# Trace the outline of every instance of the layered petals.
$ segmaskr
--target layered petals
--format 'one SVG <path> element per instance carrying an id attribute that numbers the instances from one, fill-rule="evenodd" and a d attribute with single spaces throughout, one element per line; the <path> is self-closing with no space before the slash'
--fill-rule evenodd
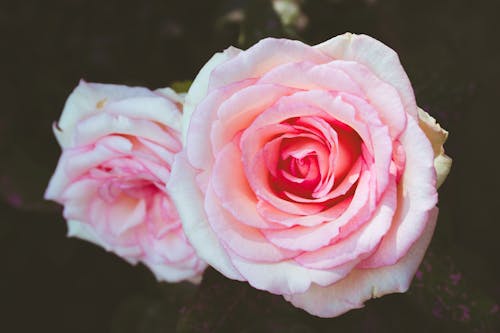
<path id="1" fill-rule="evenodd" d="M 429 220 L 426 224 L 424 232 L 406 255 L 393 265 L 372 269 L 353 269 L 348 276 L 334 284 L 328 286 L 312 285 L 306 292 L 284 295 L 285 299 L 296 306 L 320 317 L 336 317 L 350 310 L 363 307 L 365 301 L 388 294 L 405 292 L 409 287 L 412 279 L 425 253 L 426 248 L 430 242 L 435 227 L 437 215 L 437 208 L 431 212 Z"/>
<path id="2" fill-rule="evenodd" d="M 140 262 L 151 268 L 158 279 L 172 282 L 197 279 L 206 265 L 196 254 L 185 236 L 176 208 L 166 190 L 175 156 L 182 148 L 180 131 L 181 123 L 181 111 L 178 106 L 183 99 L 168 88 L 153 92 L 143 88 L 87 83 L 82 81 L 69 97 L 60 120 L 55 127 L 55 132 L 63 150 L 59 163 L 46 191 L 45 198 L 64 204 L 64 216 L 68 221 L 68 235 L 84 239 L 115 253 L 133 264 Z"/>
<path id="3" fill-rule="evenodd" d="M 200 73 L 187 95 L 190 111 L 184 115 L 186 151 L 176 157 L 166 190 L 176 204 L 187 236 L 201 257 L 227 277 L 248 282 L 256 288 L 282 295 L 293 304 L 315 315 L 331 317 L 362 306 L 370 298 L 407 289 L 431 239 L 437 215 L 437 187 L 447 174 L 451 161 L 445 155 L 442 147 L 447 134 L 430 116 L 417 109 L 412 88 L 395 52 L 370 36 L 345 34 L 313 47 L 295 41 L 267 38 L 245 51 L 230 49 L 213 57 Z"/>

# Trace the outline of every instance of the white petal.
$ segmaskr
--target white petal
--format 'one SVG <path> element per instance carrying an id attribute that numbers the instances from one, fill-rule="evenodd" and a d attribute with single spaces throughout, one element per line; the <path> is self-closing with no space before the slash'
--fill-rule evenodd
<path id="1" fill-rule="evenodd" d="M 436 170 L 437 177 L 437 181 L 436 186 L 438 188 L 442 185 L 450 171 L 452 163 L 452 159 L 448 156 L 443 153 L 434 158 L 434 166 Z"/>
<path id="2" fill-rule="evenodd" d="M 156 89 L 154 92 L 167 98 L 175 103 L 184 104 L 185 97 L 186 93 L 177 93 L 176 91 L 169 87 L 165 87 L 165 88 Z"/>
<path id="3" fill-rule="evenodd" d="M 158 281 L 164 281 L 172 283 L 187 280 L 191 281 L 193 283 L 197 284 L 201 278 L 201 274 L 202 270 L 186 269 L 179 268 L 169 264 L 157 264 L 149 262 L 143 262 L 153 273 Z"/>
<path id="4" fill-rule="evenodd" d="M 79 84 L 70 95 L 66 102 L 61 116 L 54 128 L 54 132 L 59 143 L 64 148 L 71 145 L 71 138 L 74 128 L 79 121 L 92 115 L 100 112 L 103 107 L 110 102 L 119 101 L 126 98 L 141 97 L 158 97 L 146 88 L 140 87 L 130 87 L 122 85 L 90 83 L 81 80 Z"/>
<path id="5" fill-rule="evenodd" d="M 240 50 L 234 47 L 230 47 L 222 52 L 214 54 L 210 60 L 203 66 L 197 75 L 185 97 L 185 101 L 183 111 L 182 128 L 183 142 L 185 142 L 191 116 L 199 102 L 207 95 L 210 75 L 215 67 L 238 54 Z"/>
<path id="6" fill-rule="evenodd" d="M 202 259 L 229 278 L 239 280 L 244 280 L 231 263 L 226 253 L 209 224 L 204 209 L 204 204 L 203 196 L 198 187 L 195 179 L 196 175 L 194 170 L 188 163 L 186 159 L 185 152 L 177 155 L 172 166 L 172 170 L 169 183 L 167 185 L 167 191 L 174 202 L 176 206 L 184 228 L 184 231 L 190 242 Z"/>
<path id="7" fill-rule="evenodd" d="M 142 120 L 148 120 L 156 122 L 173 129 L 180 131 L 181 119 L 182 116 L 180 111 L 173 101 L 157 96 L 155 97 L 143 97 L 131 98 L 106 104 L 103 108 L 103 111 L 119 116 L 119 115 Z"/>
<path id="8" fill-rule="evenodd" d="M 448 132 L 442 128 L 436 121 L 435 119 L 422 109 L 418 108 L 419 125 L 431 143 L 434 151 L 434 166 L 436 170 L 437 178 L 437 188 L 439 188 L 446 178 L 450 170 L 452 163 L 452 159 L 446 155 L 443 146 L 448 136 Z"/>
<path id="9" fill-rule="evenodd" d="M 106 249 L 106 250 L 110 251 L 110 248 L 100 241 L 99 238 L 91 226 L 86 223 L 84 223 L 74 220 L 68 220 L 67 223 L 68 228 L 67 237 L 76 237 L 88 241 Z"/>

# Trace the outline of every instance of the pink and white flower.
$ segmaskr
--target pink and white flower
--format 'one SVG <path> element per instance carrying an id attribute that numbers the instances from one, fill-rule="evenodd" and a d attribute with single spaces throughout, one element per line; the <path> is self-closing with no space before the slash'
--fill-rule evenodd
<path id="1" fill-rule="evenodd" d="M 90 241 L 117 254 L 132 263 L 142 262 L 151 269 L 159 280 L 174 282 L 186 279 L 198 281 L 206 265 L 196 254 L 185 235 L 177 211 L 166 190 L 174 157 L 182 148 L 180 137 L 183 98 L 168 88 L 151 91 L 145 88 L 105 84 L 87 83 L 82 81 L 68 98 L 59 122 L 54 127 L 55 134 L 63 151 L 56 169 L 44 196 L 64 205 L 64 215 L 68 223 L 68 234 Z"/>
<path id="2" fill-rule="evenodd" d="M 229 278 L 248 282 L 256 288 L 282 295 L 293 304 L 317 316 L 332 317 L 363 306 L 364 301 L 389 293 L 406 291 L 431 239 L 437 218 L 437 186 L 447 175 L 451 162 L 442 149 L 447 133 L 429 116 L 417 107 L 411 84 L 394 51 L 375 39 L 362 35 L 344 34 L 312 47 L 297 41 L 266 38 L 244 52 L 233 47 L 215 55 L 201 70 L 186 96 L 183 123 L 185 152 L 176 156 L 167 188 L 177 207 L 188 238 L 204 260 Z"/>

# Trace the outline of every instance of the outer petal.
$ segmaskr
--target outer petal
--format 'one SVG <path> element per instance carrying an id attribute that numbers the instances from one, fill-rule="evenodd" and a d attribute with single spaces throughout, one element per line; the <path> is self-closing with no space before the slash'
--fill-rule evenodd
<path id="1" fill-rule="evenodd" d="M 68 230 L 67 237 L 75 237 L 93 243 L 109 252 L 117 250 L 112 247 L 105 241 L 100 239 L 97 234 L 94 230 L 94 228 L 87 224 L 76 220 L 67 220 Z M 137 264 L 138 260 L 131 256 L 123 256 L 122 258 L 131 264 Z"/>
<path id="2" fill-rule="evenodd" d="M 88 221 L 89 208 L 93 201 L 98 197 L 98 190 L 99 182 L 95 180 L 85 178 L 77 182 L 74 182 L 55 198 L 59 203 L 64 203 L 63 216 L 68 220 Z"/>
<path id="3" fill-rule="evenodd" d="M 409 79 L 400 62 L 396 52 L 381 42 L 369 36 L 347 33 L 336 37 L 315 46 L 316 49 L 320 50 L 329 56 L 335 59 L 348 60 L 353 60 L 366 66 L 372 70 L 377 76 L 397 89 L 403 102 L 406 111 L 416 119 L 417 117 L 417 108 L 413 90 Z"/>
<path id="4" fill-rule="evenodd" d="M 153 97 L 144 97 L 130 98 L 125 100 L 107 103 L 103 108 L 103 111 L 108 112 L 115 115 L 119 115 L 135 119 L 152 121 L 169 127 L 167 128 L 175 129 L 180 131 L 181 119 L 182 116 L 180 111 L 173 101 L 159 96 L 155 96 Z"/>
<path id="5" fill-rule="evenodd" d="M 254 80 L 244 80 L 218 90 L 214 91 L 207 95 L 204 99 L 196 108 L 189 120 L 189 128 L 187 129 L 189 133 L 184 139 L 185 144 L 189 161 L 195 168 L 204 169 L 209 169 L 213 158 L 213 152 L 209 143 L 212 125 L 217 120 L 217 113 L 222 104 L 230 98 L 233 94 L 246 87 L 253 84 Z"/>
<path id="6" fill-rule="evenodd" d="M 452 162 L 451 158 L 445 154 L 443 146 L 448 136 L 448 132 L 442 128 L 436 121 L 435 119 L 422 109 L 418 108 L 419 124 L 420 127 L 430 141 L 432 145 L 434 153 L 434 165 L 437 175 L 437 188 L 439 188 L 446 178 L 450 170 Z"/>
<path id="7" fill-rule="evenodd" d="M 340 266 L 328 271 L 306 268 L 292 260 L 284 261 L 277 263 L 250 262 L 232 253 L 231 258 L 234 265 L 248 281 L 255 288 L 268 291 L 275 294 L 292 294 L 306 292 L 312 285 L 312 283 L 325 286 L 333 284 L 344 277 L 353 269 L 355 262 Z"/>
<path id="8" fill-rule="evenodd" d="M 54 132 L 59 143 L 63 148 L 71 146 L 71 136 L 76 125 L 79 121 L 91 115 L 98 113 L 108 102 L 119 101 L 126 98 L 143 97 L 159 97 L 146 88 L 140 87 L 130 87 L 121 85 L 90 83 L 81 80 L 79 84 L 68 98 L 66 102 L 60 119 L 54 128 Z"/>
<path id="9" fill-rule="evenodd" d="M 54 174 L 51 179 L 45 193 L 44 198 L 47 199 L 57 201 L 64 190 L 73 180 L 79 177 L 92 168 L 107 160 L 120 156 L 120 152 L 131 152 L 132 146 L 128 140 L 122 138 L 117 140 L 113 137 L 108 137 L 96 143 L 92 150 L 87 147 L 70 149 L 63 151 Z M 105 142 L 113 141 L 114 145 L 112 150 Z"/>
<path id="10" fill-rule="evenodd" d="M 185 97 L 186 93 L 178 93 L 171 88 L 170 87 L 166 87 L 164 88 L 160 88 L 155 90 L 154 93 L 165 97 L 173 102 L 178 104 L 183 105 L 185 101 Z M 183 107 L 179 108 L 182 109 L 182 108 Z"/>
<path id="11" fill-rule="evenodd" d="M 350 76 L 361 88 L 366 96 L 366 100 L 378 111 L 379 116 L 384 124 L 388 126 L 393 138 L 397 138 L 404 129 L 406 125 L 406 120 L 407 116 L 399 93 L 394 87 L 381 80 L 371 72 L 369 68 L 358 63 L 350 61 L 339 61 L 331 61 L 331 66 L 342 70 Z"/>
<path id="12" fill-rule="evenodd" d="M 188 162 L 184 153 L 180 153 L 175 158 L 169 183 L 167 185 L 167 191 L 174 202 L 176 206 L 184 228 L 184 232 L 200 257 L 219 271 L 226 276 L 232 279 L 243 280 L 241 276 L 231 263 L 225 250 L 219 242 L 215 234 L 209 225 L 203 205 L 203 196 L 197 185 L 195 172 Z"/>
<path id="13" fill-rule="evenodd" d="M 68 220 L 68 231 L 67 233 L 68 237 L 76 237 L 88 241 L 104 248 L 110 252 L 110 248 L 100 241 L 98 237 L 91 227 L 87 224 L 74 220 Z"/>
<path id="14" fill-rule="evenodd" d="M 164 261 L 171 263 L 179 263 L 179 265 L 194 254 L 194 249 L 190 246 L 182 232 L 182 228 L 168 233 L 160 239 L 156 239 L 153 237 L 145 237 L 142 241 L 144 247 L 148 249 L 147 254 L 147 259 L 152 263 L 161 263 Z"/>
<path id="15" fill-rule="evenodd" d="M 309 90 L 316 90 L 318 89 L 340 91 L 353 94 L 363 97 L 363 92 L 356 82 L 343 71 L 333 67 L 331 62 L 319 65 L 315 63 L 306 61 L 288 63 L 278 66 L 266 73 L 259 79 L 259 83 L 277 84 L 298 89 Z"/>
<path id="16" fill-rule="evenodd" d="M 434 166 L 436 170 L 437 176 L 437 181 L 436 185 L 438 189 L 441 185 L 442 185 L 446 178 L 451 168 L 452 163 L 452 159 L 448 156 L 443 153 L 434 158 Z"/>
<path id="17" fill-rule="evenodd" d="M 179 268 L 174 265 L 162 264 L 158 264 L 150 262 L 145 261 L 144 263 L 154 274 L 158 281 L 179 282 L 185 280 L 189 280 L 194 283 L 198 283 L 200 279 L 202 269 L 199 270 L 198 275 L 197 272 L 193 272 L 193 268 L 185 269 Z M 195 256 L 193 256 L 193 260 L 197 260 Z M 204 268 L 204 266 L 201 267 Z"/>
<path id="18" fill-rule="evenodd" d="M 192 114 L 197 106 L 203 98 L 207 95 L 210 76 L 215 67 L 237 55 L 241 51 L 238 49 L 230 46 L 229 48 L 219 53 L 214 54 L 212 57 L 202 68 L 191 85 L 189 90 L 186 96 L 183 110 L 182 131 L 183 142 L 186 142 L 187 132 Z"/>
<path id="19" fill-rule="evenodd" d="M 293 62 L 306 61 L 317 63 L 324 63 L 330 60 L 328 56 L 317 50 L 299 41 L 293 40 L 269 38 L 265 38 L 247 50 L 243 51 L 214 70 L 210 78 L 210 89 L 216 89 L 238 81 L 250 78 L 258 78 L 279 65 Z"/>
<path id="20" fill-rule="evenodd" d="M 163 127 L 156 123 L 148 120 L 130 118 L 120 115 L 113 115 L 109 113 L 103 113 L 87 118 L 79 122 L 72 134 L 70 143 L 82 146 L 92 143 L 107 135 L 118 134 L 128 135 L 136 137 L 141 137 L 159 143 L 165 142 L 169 146 L 173 146 L 178 145 L 180 149 L 180 143 L 173 138 L 171 134 L 165 131 Z"/>
<path id="21" fill-rule="evenodd" d="M 375 269 L 358 269 L 351 272 L 347 277 L 336 283 L 326 287 L 322 287 L 314 284 L 305 292 L 301 294 L 297 294 L 285 295 L 284 298 L 295 306 L 301 308 L 314 315 L 321 317 L 334 317 L 342 314 L 352 309 L 363 307 L 363 303 L 369 299 L 382 296 L 386 294 L 398 292 L 404 292 L 408 289 L 412 279 L 424 255 L 432 236 L 435 227 L 437 216 L 437 207 L 432 212 L 424 232 L 419 239 L 412 247 L 408 253 L 396 264 Z"/>
<path id="22" fill-rule="evenodd" d="M 432 150 L 424 134 L 413 119 L 409 117 L 407 129 L 400 138 L 406 153 L 406 165 L 404 173 L 398 186 L 398 207 L 391 228 L 375 254 L 362 263 L 364 268 L 374 268 L 393 264 L 403 257 L 408 250 L 424 230 L 430 212 L 437 202 L 437 195 L 435 187 L 435 174 L 432 161 Z"/>

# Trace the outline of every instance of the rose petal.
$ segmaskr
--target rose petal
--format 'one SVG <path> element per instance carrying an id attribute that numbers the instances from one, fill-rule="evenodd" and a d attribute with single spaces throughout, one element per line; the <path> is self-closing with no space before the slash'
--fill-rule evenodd
<path id="1" fill-rule="evenodd" d="M 189 268 L 183 269 L 179 267 L 170 265 L 151 263 L 153 262 L 144 261 L 144 264 L 153 272 L 155 276 L 158 281 L 168 281 L 172 283 L 179 282 L 188 279 L 188 280 L 193 279 L 193 269 Z M 203 269 L 197 269 L 200 276 Z M 196 278 L 194 283 L 199 283 Z M 196 259 L 193 255 L 193 260 L 197 260 Z"/>
<path id="2" fill-rule="evenodd" d="M 358 117 L 360 117 L 366 124 L 369 132 L 371 145 L 363 144 L 371 151 L 373 159 L 373 169 L 376 175 L 376 187 L 377 199 L 384 192 L 388 182 L 388 177 L 392 154 L 392 141 L 390 136 L 388 127 L 382 124 L 376 116 L 376 111 L 367 103 L 363 100 L 353 95 L 341 94 L 342 99 L 351 105 L 356 109 Z"/>
<path id="3" fill-rule="evenodd" d="M 68 228 L 67 235 L 69 237 L 76 237 L 88 241 L 106 249 L 109 251 L 110 250 L 108 246 L 100 240 L 98 236 L 94 231 L 88 224 L 80 222 L 76 220 L 68 219 L 67 224 Z"/>
<path id="4" fill-rule="evenodd" d="M 115 134 L 129 135 L 135 137 L 141 137 L 159 143 L 165 142 L 167 146 L 171 146 L 175 147 L 179 143 L 175 139 L 160 126 L 152 122 L 147 120 L 127 118 L 121 115 L 113 115 L 109 113 L 102 113 L 80 121 L 76 127 L 72 143 L 73 145 L 83 146 L 94 142 L 105 136 Z"/>
<path id="5" fill-rule="evenodd" d="M 346 276 L 352 269 L 355 264 L 350 264 L 337 267 L 329 271 L 321 270 L 316 270 L 303 267 L 292 260 L 277 262 L 279 263 L 267 263 L 248 261 L 233 254 L 230 259 L 241 274 L 253 287 L 276 294 L 282 295 L 306 292 L 313 283 L 326 286 L 334 283 Z"/>
<path id="6" fill-rule="evenodd" d="M 141 243 L 144 248 L 147 249 L 144 260 L 151 263 L 162 264 L 168 263 L 172 264 L 177 263 L 183 264 L 181 263 L 190 257 L 194 255 L 194 249 L 189 245 L 181 227 L 178 228 L 167 233 L 160 239 L 156 239 L 149 234 L 144 233 L 141 238 Z"/>
<path id="7" fill-rule="evenodd" d="M 360 88 L 358 84 L 351 79 L 345 72 L 334 67 L 331 62 L 319 64 L 308 61 L 302 61 L 283 64 L 272 69 L 261 77 L 257 82 L 260 83 L 266 83 L 277 84 L 303 90 L 320 90 L 341 91 L 364 97 L 364 92 Z"/>
<path id="8" fill-rule="evenodd" d="M 149 202 L 150 206 L 148 213 L 148 219 L 147 223 L 148 233 L 155 239 L 160 239 L 166 235 L 166 234 L 182 227 L 181 221 L 178 216 L 176 207 L 165 192 L 157 192 Z"/>
<path id="9" fill-rule="evenodd" d="M 296 226 L 291 228 L 280 230 L 263 230 L 264 234 L 269 241 L 282 248 L 292 250 L 315 251 L 322 247 L 328 245 L 336 237 L 340 234 L 343 227 L 350 223 L 357 225 L 363 224 L 369 217 L 371 213 L 369 205 L 370 177 L 370 173 L 365 171 L 362 174 L 352 200 L 346 210 L 334 220 L 326 220 L 324 223 L 310 227 Z"/>
<path id="10" fill-rule="evenodd" d="M 354 81 L 360 86 L 364 93 L 363 94 L 372 106 L 377 109 L 379 117 L 382 121 L 389 129 L 392 138 L 397 138 L 404 129 L 406 125 L 406 119 L 407 115 L 397 90 L 392 86 L 379 79 L 372 73 L 370 69 L 358 63 L 350 61 L 334 61 L 329 64 L 335 68 L 344 71 Z"/>
<path id="11" fill-rule="evenodd" d="M 313 47 L 334 59 L 345 60 L 351 60 L 366 66 L 381 79 L 397 89 L 407 113 L 417 120 L 417 108 L 413 90 L 409 79 L 400 62 L 396 52 L 381 42 L 369 36 L 347 33 L 335 37 Z"/>
<path id="12" fill-rule="evenodd" d="M 67 223 L 68 227 L 68 231 L 67 236 L 70 237 L 75 237 L 95 244 L 100 247 L 104 248 L 107 251 L 113 251 L 112 246 L 111 248 L 107 242 L 101 240 L 93 228 L 89 225 L 76 220 L 68 220 Z M 124 257 L 124 259 L 131 264 L 137 265 L 138 259 L 133 257 Z"/>
<path id="13" fill-rule="evenodd" d="M 277 228 L 273 224 L 261 218 L 256 209 L 257 199 L 255 195 L 249 186 L 244 172 L 239 150 L 234 143 L 230 143 L 220 152 L 215 163 L 211 181 L 213 189 L 217 195 L 225 209 L 240 223 L 246 224 L 247 226 L 259 228 Z"/>
<path id="14" fill-rule="evenodd" d="M 231 47 L 222 52 L 214 54 L 210 60 L 202 67 L 192 83 L 186 96 L 183 108 L 182 129 L 182 139 L 185 144 L 190 121 L 195 118 L 191 116 L 204 97 L 205 98 L 208 93 L 209 79 L 212 72 L 218 65 L 232 58 L 238 54 L 241 50 Z"/>
<path id="15" fill-rule="evenodd" d="M 165 163 L 165 167 L 170 166 L 173 162 L 174 154 L 181 150 L 183 146 L 170 147 L 166 146 L 166 142 L 161 145 L 152 141 L 142 138 L 138 137 L 137 140 L 149 150 L 147 154 L 145 154 L 144 158 L 152 158 L 151 152 L 158 157 Z"/>
<path id="16" fill-rule="evenodd" d="M 306 60 L 310 62 L 319 63 L 325 63 L 331 59 L 322 53 L 299 41 L 283 39 L 266 38 L 261 40 L 253 46 L 247 50 L 239 53 L 237 55 L 216 67 L 211 74 L 210 79 L 210 90 L 217 89 L 248 78 L 256 78 L 260 77 L 265 73 L 281 64 Z"/>
<path id="17" fill-rule="evenodd" d="M 292 214 L 316 214 L 325 207 L 319 206 L 308 206 L 291 203 L 276 196 L 267 182 L 265 164 L 256 162 L 259 160 L 257 153 L 264 141 L 261 127 L 265 128 L 272 124 L 277 124 L 294 117 L 305 117 L 310 116 L 337 119 L 354 129 L 371 151 L 374 157 L 377 184 L 376 188 L 378 198 L 387 186 L 390 162 L 392 155 L 392 145 L 387 128 L 376 117 L 373 108 L 355 96 L 347 95 L 334 95 L 321 91 L 297 92 L 290 96 L 283 97 L 271 108 L 261 114 L 243 134 L 241 138 L 241 149 L 248 180 L 255 193 L 264 200 L 279 209 Z M 354 103 L 355 108 L 346 102 Z M 329 110 L 330 115 L 322 110 Z"/>
<path id="18" fill-rule="evenodd" d="M 446 155 L 443 146 L 448 136 L 448 132 L 442 128 L 436 121 L 435 119 L 422 109 L 418 108 L 419 125 L 431 143 L 434 151 L 434 165 L 437 175 L 437 188 L 440 187 L 446 178 L 451 168 L 452 160 L 449 156 Z"/>
<path id="19" fill-rule="evenodd" d="M 180 130 L 182 114 L 174 102 L 168 99 L 157 96 L 152 97 L 142 97 L 130 98 L 123 100 L 106 103 L 100 112 L 106 112 L 118 116 L 123 116 L 134 119 L 152 121 L 167 127 L 172 130 Z"/>
<path id="20" fill-rule="evenodd" d="M 66 148 L 74 145 L 71 138 L 73 134 L 74 129 L 78 122 L 92 115 L 100 113 L 103 106 L 110 102 L 119 101 L 127 98 L 142 97 L 150 98 L 151 97 L 159 97 L 147 89 L 140 87 L 131 87 L 120 85 L 92 83 L 88 83 L 81 79 L 79 84 L 74 90 L 68 98 L 66 102 L 61 116 L 57 124 L 54 128 L 54 132 L 61 147 Z"/>
<path id="21" fill-rule="evenodd" d="M 183 105 L 185 101 L 185 97 L 186 93 L 177 93 L 176 91 L 169 87 L 164 87 L 166 88 L 160 88 L 153 91 L 156 94 L 165 97 L 171 101 L 175 104 L 180 104 L 181 106 Z M 182 110 L 182 107 L 179 108 Z M 181 130 L 179 127 L 179 131 Z"/>
<path id="22" fill-rule="evenodd" d="M 306 267 L 318 269 L 327 269 L 354 261 L 360 261 L 362 257 L 376 249 L 380 242 L 391 226 L 391 222 L 397 205 L 396 190 L 396 185 L 393 178 L 379 203 L 377 209 L 370 218 L 369 222 L 362 225 L 345 238 L 341 239 L 334 243 L 312 252 L 306 252 L 295 258 L 297 262 Z"/>
<path id="23" fill-rule="evenodd" d="M 114 235 L 118 236 L 140 224 L 145 220 L 146 212 L 146 205 L 145 200 L 138 200 L 122 195 L 119 199 L 109 206 L 107 211 L 108 217 L 108 221 L 111 231 Z"/>
<path id="24" fill-rule="evenodd" d="M 294 92 L 295 90 L 280 86 L 268 84 L 262 84 L 260 85 L 254 85 L 247 87 L 241 89 L 229 97 L 222 103 L 217 111 L 217 119 L 212 124 L 210 135 L 213 154 L 217 154 L 220 149 L 228 142 L 232 140 L 237 133 L 247 128 L 257 116 L 274 104 L 280 97 L 288 95 Z"/>
<path id="25" fill-rule="evenodd" d="M 93 179 L 84 178 L 76 182 L 71 183 L 57 199 L 58 202 L 64 204 L 63 216 L 69 220 L 73 220 L 88 221 L 88 210 L 92 201 L 98 199 L 98 192 L 99 182 Z"/>
<path id="26" fill-rule="evenodd" d="M 393 220 L 391 229 L 385 237 L 376 253 L 362 263 L 362 268 L 371 268 L 385 266 L 394 264 L 403 256 L 422 233 L 426 225 L 430 211 L 437 204 L 437 194 L 435 186 L 436 177 L 432 159 L 432 148 L 429 142 L 414 120 L 409 117 L 406 131 L 400 137 L 401 143 L 406 153 L 406 166 L 398 187 L 398 209 Z"/>
<path id="27" fill-rule="evenodd" d="M 442 185 L 450 171 L 452 163 L 452 159 L 448 156 L 444 154 L 441 154 L 434 158 L 434 165 L 437 175 L 436 187 L 438 188 Z"/>
<path id="28" fill-rule="evenodd" d="M 282 250 L 266 240 L 264 236 L 261 234 L 260 230 L 241 223 L 233 216 L 223 209 L 211 186 L 209 184 L 205 199 L 205 209 L 209 223 L 220 241 L 223 242 L 227 249 L 241 257 L 254 262 L 277 262 L 288 259 L 297 255 L 297 251 Z"/>
<path id="29" fill-rule="evenodd" d="M 200 257 L 210 265 L 229 278 L 242 281 L 243 278 L 234 267 L 228 257 L 225 250 L 218 240 L 216 235 L 209 225 L 203 205 L 203 197 L 196 183 L 195 176 L 195 172 L 187 161 L 184 153 L 180 153 L 175 158 L 169 182 L 167 185 L 167 191 L 177 207 L 184 229 L 186 235 Z"/>
<path id="30" fill-rule="evenodd" d="M 371 298 L 380 297 L 386 294 L 398 292 L 404 292 L 408 289 L 412 279 L 424 255 L 432 236 L 435 226 L 437 215 L 437 208 L 432 211 L 423 233 L 404 257 L 395 264 L 374 269 L 356 269 L 343 279 L 333 284 L 323 287 L 313 283 L 307 292 L 284 295 L 284 298 L 295 306 L 303 309 L 309 313 L 321 317 L 333 317 L 338 316 L 350 310 L 363 307 L 363 303 Z"/>
<path id="31" fill-rule="evenodd" d="M 232 95 L 238 91 L 253 84 L 254 80 L 245 80 L 215 91 L 208 95 L 196 108 L 191 119 L 188 130 L 189 134 L 185 139 L 187 155 L 191 164 L 196 168 L 203 169 L 209 168 L 213 160 L 213 154 L 211 146 L 208 142 L 210 135 L 212 124 L 216 119 L 218 110 L 222 104 Z"/>
<path id="32" fill-rule="evenodd" d="M 126 138 L 108 137 L 96 143 L 93 147 L 89 146 L 76 148 L 69 148 L 63 151 L 54 174 L 51 179 L 44 195 L 45 199 L 54 200 L 60 202 L 59 197 L 72 180 L 78 178 L 91 169 L 106 161 L 121 155 L 120 151 L 131 151 L 132 145 Z M 109 146 L 113 146 L 114 149 L 110 149 Z M 113 143 L 108 145 L 109 140 Z"/>
<path id="33" fill-rule="evenodd" d="M 327 221 L 334 220 L 344 213 L 351 203 L 351 198 L 346 198 L 346 199 L 327 209 L 317 214 L 311 215 L 299 215 L 287 213 L 281 210 L 280 210 L 264 201 L 259 201 L 257 204 L 257 210 L 261 216 L 271 222 L 282 226 L 288 228 L 296 226 L 302 226 L 306 227 L 315 226 Z"/>

